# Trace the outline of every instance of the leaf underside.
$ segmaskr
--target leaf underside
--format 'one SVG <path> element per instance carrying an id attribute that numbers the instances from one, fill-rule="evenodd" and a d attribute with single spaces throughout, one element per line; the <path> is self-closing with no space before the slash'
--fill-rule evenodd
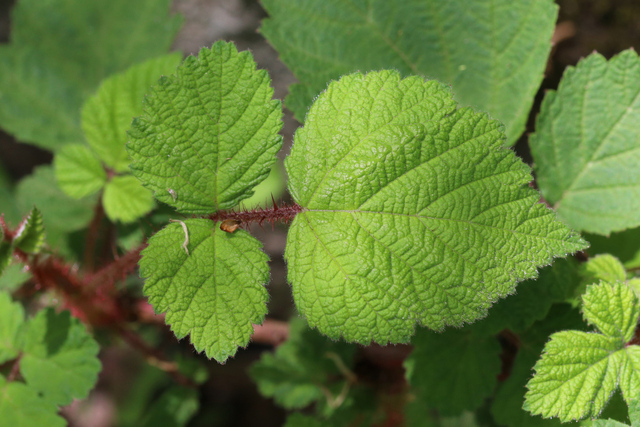
<path id="1" fill-rule="evenodd" d="M 494 301 L 513 292 L 516 282 L 537 276 L 536 267 L 550 263 L 553 258 L 584 248 L 586 243 L 554 218 L 555 214 L 538 202 L 538 193 L 527 185 L 531 178 L 529 168 L 508 149 L 501 148 L 505 138 L 499 123 L 469 109 L 457 109 L 450 90 L 440 83 L 416 77 L 401 80 L 398 72 L 385 71 L 345 76 L 319 96 L 307 117 L 307 124 L 296 132 L 291 154 L 286 161 L 289 190 L 302 209 L 289 229 L 286 257 L 296 305 L 308 322 L 330 337 L 360 342 L 405 342 L 412 335 L 416 323 L 435 329 L 471 322 L 483 316 Z"/>

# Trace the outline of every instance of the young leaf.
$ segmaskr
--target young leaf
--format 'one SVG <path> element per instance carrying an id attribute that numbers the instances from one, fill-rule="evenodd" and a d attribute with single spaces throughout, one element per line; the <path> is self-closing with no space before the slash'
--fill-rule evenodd
<path id="1" fill-rule="evenodd" d="M 266 70 L 258 70 L 249 52 L 238 52 L 232 43 L 218 42 L 209 49 L 203 48 L 197 57 L 188 57 L 172 76 L 162 78 L 145 99 L 143 115 L 135 119 L 129 132 L 130 141 L 127 148 L 132 159 L 131 168 L 144 185 L 154 191 L 155 198 L 185 213 L 209 213 L 222 209 L 230 209 L 253 193 L 249 190 L 265 179 L 281 145 L 281 138 L 278 133 L 282 125 L 282 111 L 280 101 L 271 99 L 274 93 Z"/>
<path id="2" fill-rule="evenodd" d="M 289 191 L 302 209 L 291 225 L 285 254 L 297 307 L 310 324 L 329 336 L 363 343 L 408 341 L 416 323 L 438 330 L 447 325 L 459 326 L 485 316 L 490 304 L 513 292 L 517 281 L 537 277 L 536 267 L 550 263 L 553 258 L 586 247 L 584 241 L 555 219 L 555 214 L 538 202 L 538 193 L 527 185 L 531 178 L 529 168 L 508 149 L 501 148 L 505 138 L 499 123 L 469 109 L 457 109 L 449 87 L 417 76 L 401 80 L 398 72 L 384 71 L 350 75 L 330 84 L 326 92 L 320 95 L 307 115 L 306 124 L 296 132 L 291 154 L 286 160 Z"/>
<path id="3" fill-rule="evenodd" d="M 45 232 L 42 215 L 38 209 L 34 207 L 26 220 L 17 231 L 14 239 L 13 244 L 23 251 L 30 254 L 38 254 L 44 242 Z"/>
<path id="4" fill-rule="evenodd" d="M 253 331 L 252 323 L 261 323 L 266 313 L 267 292 L 264 286 L 269 280 L 268 258 L 261 250 L 260 242 L 241 229 L 232 234 L 221 231 L 218 224 L 205 219 L 191 219 L 183 221 L 188 231 L 187 237 L 181 225 L 173 222 L 149 239 L 149 245 L 142 253 L 140 264 L 140 276 L 146 278 L 144 292 L 157 312 L 166 312 L 166 320 L 179 339 L 190 334 L 194 347 L 220 362 L 235 354 L 238 346 L 246 346 Z M 182 246 L 187 242 L 188 254 Z"/>
<path id="5" fill-rule="evenodd" d="M 461 104 L 486 111 L 506 125 L 507 144 L 512 145 L 523 132 L 533 99 L 543 77 L 557 14 L 557 7 L 552 0 L 529 0 L 510 2 L 491 0 L 476 0 L 472 2 L 461 0 L 407 0 L 360 2 L 345 2 L 341 0 L 300 0 L 294 3 L 286 0 L 264 0 L 263 4 L 271 17 L 263 22 L 261 31 L 278 51 L 281 58 L 294 73 L 300 83 L 292 86 L 286 104 L 301 122 L 313 100 L 331 80 L 352 72 L 395 68 L 403 75 L 424 75 L 452 85 L 455 89 L 456 98 Z"/>
<path id="6" fill-rule="evenodd" d="M 81 144 L 68 144 L 57 152 L 54 161 L 54 165 L 56 177 L 59 187 L 69 196 L 76 199 L 80 199 L 96 192 L 102 188 L 107 180 L 107 175 L 101 163 L 91 151 L 89 148 Z"/>
<path id="7" fill-rule="evenodd" d="M 143 187 L 135 177 L 130 175 L 117 176 L 107 183 L 105 187 L 102 200 L 107 217 L 113 221 L 121 221 L 125 223 L 131 222 L 136 220 L 152 210 L 154 206 L 153 196 L 150 191 Z"/>
<path id="8" fill-rule="evenodd" d="M 183 57 L 178 53 L 174 53 L 149 60 L 133 66 L 126 71 L 108 78 L 103 82 L 95 95 L 87 100 L 82 110 L 82 127 L 88 143 L 106 165 L 118 172 L 128 171 L 129 161 L 125 146 L 127 139 L 126 132 L 131 124 L 132 119 L 142 113 L 142 102 L 145 95 L 160 76 L 173 73 Z"/>
<path id="9" fill-rule="evenodd" d="M 39 312 L 36 316 L 29 321 L 23 351 L 23 356 L 20 362 L 20 370 L 28 385 L 39 392 L 47 401 L 61 406 L 69 404 L 72 400 L 85 398 L 96 383 L 101 364 L 97 357 L 99 347 L 97 343 L 87 332 L 84 325 L 75 318 L 71 317 L 68 311 L 57 314 L 52 307 Z"/>
<path id="10" fill-rule="evenodd" d="M 20 0 L 12 12 L 12 24 L 11 43 L 0 50 L 0 105 L 0 124 L 20 139 L 54 151 L 67 143 L 80 143 L 84 140 L 80 126 L 80 109 L 87 96 L 94 92 L 100 82 L 109 75 L 124 70 L 134 63 L 163 54 L 168 50 L 181 23 L 180 16 L 169 16 L 170 0 L 140 0 L 133 3 L 128 0 L 52 0 L 43 2 L 38 0 Z"/>
<path id="11" fill-rule="evenodd" d="M 476 410 L 495 388 L 497 376 L 500 372 L 500 345 L 495 337 L 474 334 L 472 328 L 461 330 L 452 329 L 440 334 L 424 329 L 418 331 L 412 342 L 414 349 L 407 361 L 414 366 L 411 378 L 412 391 L 418 396 L 414 402 L 424 409 L 431 408 L 437 409 L 442 416 L 460 415 L 464 410 Z"/>
<path id="12" fill-rule="evenodd" d="M 16 382 L 6 382 L 5 378 L 0 375 L 0 418 L 3 424 L 8 426 L 25 427 L 39 426 L 56 427 L 65 427 L 67 424 L 65 420 L 57 415 L 58 409 L 55 405 L 39 396 L 38 392 L 22 383 Z"/>
<path id="13" fill-rule="evenodd" d="M 560 218 L 575 229 L 600 234 L 606 234 L 640 225 L 640 198 L 635 196 L 640 188 L 640 177 L 637 173 L 640 163 L 640 153 L 637 142 L 640 137 L 640 95 L 640 60 L 634 50 L 628 50 L 607 61 L 602 55 L 595 53 L 566 70 L 557 92 L 547 91 L 536 125 L 536 133 L 531 136 L 531 150 L 535 161 L 538 184 L 543 195 L 549 203 L 553 204 Z"/>
<path id="14" fill-rule="evenodd" d="M 259 361 L 250 368 L 250 375 L 256 383 L 261 394 L 267 397 L 273 397 L 276 403 L 288 409 L 299 409 L 307 406 L 314 401 L 325 399 L 325 392 L 329 390 L 331 383 L 338 383 L 339 389 L 343 387 L 347 379 L 341 373 L 339 364 L 351 368 L 353 364 L 354 346 L 341 342 L 334 342 L 307 327 L 303 321 L 294 321 L 290 323 L 291 327 L 289 339 L 277 348 L 274 354 L 264 353 Z"/>
<path id="15" fill-rule="evenodd" d="M 601 254 L 589 259 L 589 260 L 581 266 L 581 273 L 585 282 L 589 284 L 595 283 L 601 280 L 608 282 L 625 281 L 627 277 L 625 268 L 617 258 L 609 254 Z"/>
<path id="16" fill-rule="evenodd" d="M 583 308 L 585 320 L 597 327 L 603 334 L 574 331 L 564 331 L 553 334 L 550 341 L 545 346 L 543 355 L 534 368 L 536 373 L 527 385 L 529 390 L 525 396 L 524 408 L 534 414 L 540 414 L 546 417 L 557 416 L 563 422 L 588 416 L 597 417 L 619 384 L 626 401 L 635 397 L 640 386 L 640 346 L 626 344 L 633 336 L 640 312 L 640 301 L 626 285 L 621 283 L 610 284 L 603 282 L 589 287 L 583 298 L 584 304 Z"/>
<path id="17" fill-rule="evenodd" d="M 0 364 L 4 363 L 17 357 L 22 346 L 22 336 L 24 320 L 24 311 L 21 305 L 13 302 L 10 295 L 5 292 L 0 292 Z"/>

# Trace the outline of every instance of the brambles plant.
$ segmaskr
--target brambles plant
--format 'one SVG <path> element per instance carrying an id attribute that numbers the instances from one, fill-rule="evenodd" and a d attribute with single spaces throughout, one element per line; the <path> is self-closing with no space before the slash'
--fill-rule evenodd
<path id="1" fill-rule="evenodd" d="M 205 363 L 179 350 L 158 347 L 160 322 L 208 358 L 223 364 L 249 344 L 268 313 L 269 258 L 251 232 L 253 224 L 288 224 L 284 258 L 298 318 L 286 327 L 288 339 L 272 353 L 267 352 L 248 370 L 261 394 L 292 411 L 286 425 L 479 425 L 536 426 L 585 419 L 593 425 L 637 425 L 640 390 L 639 286 L 636 235 L 639 224 L 640 58 L 631 48 L 608 61 L 596 52 L 566 71 L 557 90 L 546 93 L 530 141 L 535 173 L 510 147 L 521 137 L 549 55 L 557 8 L 550 0 L 511 2 L 491 0 L 364 2 L 263 0 L 268 15 L 261 30 L 299 80 L 284 102 L 301 122 L 284 163 L 290 202 L 276 201 L 283 107 L 274 97 L 269 72 L 257 68 L 251 53 L 221 40 L 182 61 L 180 54 L 166 54 L 179 20 L 167 14 L 167 2 L 85 2 L 58 0 L 46 3 L 23 0 L 15 7 L 13 41 L 0 49 L 1 125 L 21 140 L 53 151 L 53 166 L 42 166 L 14 188 L 3 180 L 0 249 L 0 364 L 0 416 L 14 425 L 65 425 L 57 409 L 88 395 L 100 372 L 99 348 L 122 339 L 172 379 L 145 398 L 138 409 L 122 410 L 121 425 L 198 425 L 198 392 L 207 380 Z M 393 384 L 369 378 L 362 367 L 368 363 L 396 379 Z M 248 201 L 267 197 L 271 202 L 254 209 Z M 380 361 L 392 351 L 399 352 L 387 367 Z M 148 313 L 146 300 L 161 318 Z M 123 23 L 137 30 L 121 32 Z"/>

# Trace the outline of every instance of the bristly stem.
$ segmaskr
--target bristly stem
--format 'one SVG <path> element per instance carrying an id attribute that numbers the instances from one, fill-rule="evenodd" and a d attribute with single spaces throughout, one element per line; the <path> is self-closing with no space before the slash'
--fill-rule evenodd
<path id="1" fill-rule="evenodd" d="M 219 211 L 207 217 L 216 222 L 221 222 L 227 220 L 231 220 L 238 221 L 240 225 L 246 227 L 252 223 L 256 223 L 261 225 L 265 222 L 273 224 L 278 221 L 282 221 L 286 223 L 290 222 L 297 214 L 304 209 L 298 204 L 287 205 L 283 203 L 279 206 L 276 203 L 273 199 L 273 208 L 258 208 L 251 210 L 241 210 L 237 211 L 233 210 L 223 211 Z"/>

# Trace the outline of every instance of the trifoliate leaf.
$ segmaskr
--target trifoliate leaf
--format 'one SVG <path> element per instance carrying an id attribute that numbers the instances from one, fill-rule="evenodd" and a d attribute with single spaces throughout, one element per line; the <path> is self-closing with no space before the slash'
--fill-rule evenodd
<path id="1" fill-rule="evenodd" d="M 29 272 L 24 270 L 24 264 L 12 264 L 7 267 L 0 275 L 0 290 L 11 292 L 13 291 L 30 279 L 31 276 Z"/>
<path id="2" fill-rule="evenodd" d="M 590 255 L 609 253 L 617 257 L 624 265 L 628 269 L 634 269 L 640 267 L 640 245 L 637 244 L 640 240 L 640 228 L 636 228 L 631 230 L 627 230 L 623 232 L 613 233 L 608 237 L 590 234 L 585 235 L 585 239 L 590 242 L 591 245 L 588 251 Z"/>
<path id="3" fill-rule="evenodd" d="M 617 258 L 609 254 L 602 254 L 589 259 L 588 261 L 581 266 L 581 272 L 584 282 L 589 284 L 598 282 L 599 280 L 610 282 L 625 281 L 627 277 L 625 268 Z"/>
<path id="4" fill-rule="evenodd" d="M 129 174 L 124 176 L 116 176 L 106 184 L 102 200 L 107 217 L 113 221 L 121 221 L 125 223 L 134 221 L 151 211 L 154 206 L 153 196 L 150 191 L 143 187 L 137 179 Z"/>
<path id="5" fill-rule="evenodd" d="M 97 357 L 99 347 L 97 343 L 88 333 L 84 325 L 77 319 L 71 317 L 69 312 L 56 313 L 54 309 L 49 308 L 39 312 L 36 316 L 29 321 L 25 341 L 22 358 L 20 362 L 20 371 L 29 386 L 43 395 L 44 399 L 57 405 L 68 405 L 72 400 L 85 398 L 96 383 L 101 364 Z"/>
<path id="6" fill-rule="evenodd" d="M 34 207 L 30 214 L 18 229 L 14 238 L 13 244 L 23 251 L 29 254 L 38 254 L 44 242 L 45 233 L 42 215 L 38 209 Z"/>
<path id="7" fill-rule="evenodd" d="M 292 86 L 286 104 L 301 122 L 313 100 L 331 80 L 352 72 L 395 68 L 403 75 L 424 75 L 452 85 L 458 102 L 487 112 L 506 125 L 507 144 L 512 145 L 523 132 L 533 99 L 542 79 L 550 48 L 557 12 L 554 2 L 549 0 L 531 0 L 512 2 L 489 0 L 464 1 L 416 0 L 381 1 L 352 3 L 339 0 L 301 0 L 294 4 L 286 0 L 264 0 L 263 4 L 271 17 L 263 22 L 261 31 L 278 51 L 282 60 L 294 73 L 300 83 Z"/>
<path id="8" fill-rule="evenodd" d="M 24 320 L 24 311 L 21 305 L 13 302 L 10 295 L 5 292 L 0 292 L 0 364 L 13 359 L 17 357 L 22 346 L 22 336 Z"/>
<path id="9" fill-rule="evenodd" d="M 134 63 L 163 54 L 168 50 L 180 25 L 180 17 L 169 15 L 170 0 L 141 0 L 133 3 L 127 0 L 55 0 L 43 2 L 38 0 L 24 0 L 17 4 L 12 15 L 11 43 L 0 50 L 0 98 L 0 125 L 21 139 L 47 149 L 56 149 L 67 143 L 81 143 L 83 139 L 80 123 L 80 110 L 85 98 L 94 92 L 100 82 L 107 76 L 124 70 Z"/>
<path id="10" fill-rule="evenodd" d="M 588 416 L 595 417 L 600 413 L 619 384 L 626 401 L 634 397 L 640 387 L 640 346 L 627 344 L 633 335 L 636 324 L 640 315 L 640 305 L 638 299 L 624 283 L 611 284 L 604 282 L 588 287 L 583 299 L 584 303 L 583 310 L 585 319 L 597 327 L 603 334 L 574 331 L 564 331 L 553 334 L 550 341 L 545 346 L 543 355 L 534 368 L 536 373 L 527 386 L 529 390 L 525 396 L 524 408 L 534 414 L 540 414 L 546 417 L 557 416 L 563 422 Z"/>
<path id="11" fill-rule="evenodd" d="M 531 136 L 531 150 L 534 158 L 539 187 L 546 200 L 553 205 L 561 219 L 574 228 L 598 234 L 606 234 L 640 225 L 640 198 L 635 196 L 640 188 L 640 177 L 637 173 L 640 163 L 640 150 L 638 150 L 640 111 L 640 60 L 634 50 L 627 50 L 607 62 L 602 55 L 595 53 L 584 59 L 575 67 L 569 67 L 565 72 L 557 92 L 547 91 L 536 125 L 536 133 Z"/>
<path id="12" fill-rule="evenodd" d="M 412 340 L 414 350 L 407 360 L 414 365 L 411 381 L 412 390 L 417 396 L 414 404 L 419 405 L 424 409 L 423 418 L 429 408 L 437 409 L 442 416 L 460 415 L 464 410 L 476 410 L 492 392 L 496 384 L 496 378 L 500 371 L 501 364 L 499 356 L 501 351 L 500 345 L 494 336 L 477 335 L 467 328 L 460 330 L 452 329 L 442 333 L 437 333 L 424 329 L 419 330 Z"/>
<path id="13" fill-rule="evenodd" d="M 146 278 L 144 292 L 157 312 L 166 312 L 166 321 L 179 339 L 188 335 L 196 349 L 221 362 L 235 354 L 238 346 L 246 346 L 253 331 L 252 324 L 261 323 L 266 313 L 267 292 L 264 286 L 269 280 L 268 258 L 261 250 L 260 242 L 241 229 L 232 234 L 220 230 L 219 224 L 203 219 L 190 219 L 181 224 L 173 222 L 149 239 L 149 245 L 142 253 L 140 276 Z M 183 229 L 183 223 L 188 231 L 188 237 Z"/>
<path id="14" fill-rule="evenodd" d="M 126 132 L 130 126 L 132 119 L 142 113 L 142 102 L 145 95 L 160 76 L 172 73 L 180 62 L 182 57 L 179 52 L 145 61 L 130 68 L 125 72 L 110 77 L 103 82 L 95 95 L 87 100 L 82 110 L 82 127 L 89 144 L 103 162 L 119 173 L 128 170 L 129 161 L 125 146 L 127 139 Z"/>
<path id="15" fill-rule="evenodd" d="M 158 426 L 169 427 L 184 427 L 197 411 L 199 406 L 198 395 L 197 390 L 174 386 L 163 393 L 148 410 L 144 422 L 140 425 L 143 427 L 154 427 Z"/>
<path id="16" fill-rule="evenodd" d="M 55 405 L 39 396 L 37 391 L 20 382 L 6 382 L 5 378 L 0 375 L 0 418 L 4 425 L 15 427 L 31 427 L 36 426 L 59 427 L 65 427 L 67 424 L 65 420 L 57 415 L 58 409 Z"/>
<path id="17" fill-rule="evenodd" d="M 145 99 L 143 115 L 135 119 L 129 132 L 130 143 L 126 146 L 132 159 L 131 168 L 144 185 L 153 190 L 156 198 L 186 213 L 209 213 L 222 209 L 230 209 L 252 194 L 251 189 L 266 178 L 281 144 L 280 130 L 282 113 L 280 101 L 272 100 L 273 92 L 266 70 L 258 70 L 249 52 L 238 52 L 232 43 L 218 42 L 209 49 L 203 48 L 197 57 L 188 57 L 177 70 L 176 75 L 162 78 Z"/>
<path id="18" fill-rule="evenodd" d="M 78 199 L 85 197 L 94 193 L 101 189 L 105 184 L 107 180 L 107 175 L 101 163 L 87 146 L 79 144 L 70 144 L 65 146 L 57 152 L 54 161 L 55 172 L 57 181 L 60 188 L 68 195 L 73 198 Z"/>
<path id="19" fill-rule="evenodd" d="M 250 374 L 256 383 L 261 394 L 265 396 L 274 398 L 276 403 L 288 409 L 297 409 L 306 407 L 312 402 L 326 398 L 326 393 L 336 386 L 339 391 L 348 379 L 340 369 L 343 367 L 350 370 L 353 366 L 353 357 L 355 346 L 340 342 L 333 341 L 308 328 L 304 321 L 296 320 L 291 322 L 289 339 L 275 350 L 275 354 L 263 353 L 261 359 L 251 367 Z"/>
<path id="20" fill-rule="evenodd" d="M 536 267 L 550 263 L 552 258 L 584 248 L 586 243 L 555 219 L 555 214 L 537 201 L 540 195 L 526 184 L 531 180 L 530 169 L 509 150 L 501 147 L 504 139 L 500 124 L 468 109 L 457 109 L 449 88 L 435 81 L 424 81 L 420 76 L 401 80 L 398 72 L 386 71 L 345 76 L 320 95 L 307 116 L 307 124 L 296 132 L 293 148 L 286 162 L 290 192 L 302 209 L 290 226 L 286 254 L 296 306 L 312 325 L 331 337 L 360 342 L 399 342 L 409 340 L 416 323 L 435 329 L 471 322 L 485 315 L 492 302 L 513 292 L 517 281 L 537 277 Z"/>

